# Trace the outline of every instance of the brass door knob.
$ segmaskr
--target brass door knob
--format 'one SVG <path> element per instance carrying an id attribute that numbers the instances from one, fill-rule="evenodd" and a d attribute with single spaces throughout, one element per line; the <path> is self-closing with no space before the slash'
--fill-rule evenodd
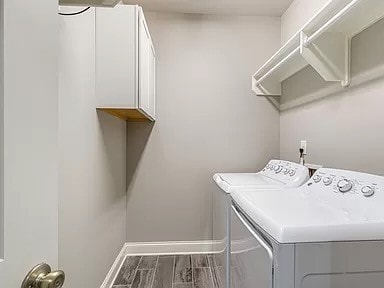
<path id="1" fill-rule="evenodd" d="M 47 263 L 42 263 L 35 266 L 27 275 L 22 283 L 21 288 L 60 288 L 63 286 L 65 279 L 65 273 L 60 270 L 51 272 L 51 268 Z"/>

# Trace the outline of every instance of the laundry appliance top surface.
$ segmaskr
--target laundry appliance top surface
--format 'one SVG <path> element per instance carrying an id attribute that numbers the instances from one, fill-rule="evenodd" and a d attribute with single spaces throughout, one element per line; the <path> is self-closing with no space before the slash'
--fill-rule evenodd
<path id="1" fill-rule="evenodd" d="M 278 189 L 282 187 L 296 187 L 302 185 L 309 177 L 309 172 L 307 167 L 292 162 L 280 160 L 271 160 L 262 170 L 256 173 L 218 173 L 213 176 L 214 180 L 221 189 L 227 193 L 230 193 L 240 187 L 252 187 L 256 189 Z"/>
<path id="2" fill-rule="evenodd" d="M 269 191 L 262 191 L 248 187 L 236 188 L 231 194 L 234 201 L 253 223 L 265 231 L 277 241 L 283 243 L 345 241 L 366 240 L 384 240 L 384 177 L 362 173 L 342 170 L 321 168 L 302 187 L 286 189 L 277 189 Z"/>

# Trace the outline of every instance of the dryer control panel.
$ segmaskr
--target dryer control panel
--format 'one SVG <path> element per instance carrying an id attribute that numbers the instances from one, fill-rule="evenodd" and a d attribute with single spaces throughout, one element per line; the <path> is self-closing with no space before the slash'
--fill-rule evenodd
<path id="1" fill-rule="evenodd" d="M 303 183 L 309 179 L 309 172 L 308 168 L 300 164 L 288 161 L 280 160 L 270 160 L 268 163 L 260 173 L 265 176 L 278 181 L 284 183 L 286 187 L 295 187 L 299 186 Z"/>
<path id="2" fill-rule="evenodd" d="M 358 172 L 335 169 L 320 168 L 303 187 L 308 187 L 304 190 L 303 194 L 309 197 L 316 197 L 319 201 L 336 208 L 341 209 L 346 213 L 351 216 L 364 218 L 365 220 L 374 219 L 379 215 L 384 218 L 382 206 L 384 205 L 384 177 L 375 175 Z"/>
<path id="3" fill-rule="evenodd" d="M 331 191 L 335 193 L 360 195 L 368 198 L 373 196 L 379 188 L 384 186 L 384 177 L 380 176 L 357 172 L 334 169 L 323 168 L 318 170 L 308 182 L 306 186 L 310 186 L 313 184 L 318 184 L 319 186 L 323 186 L 322 190 Z"/>

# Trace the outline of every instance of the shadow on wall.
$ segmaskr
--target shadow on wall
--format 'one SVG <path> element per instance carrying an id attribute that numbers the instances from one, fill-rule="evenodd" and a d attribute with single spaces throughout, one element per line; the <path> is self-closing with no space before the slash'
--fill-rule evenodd
<path id="1" fill-rule="evenodd" d="M 127 174 L 126 186 L 128 189 L 132 182 L 145 149 L 151 133 L 156 122 L 129 122 L 127 125 L 127 134 L 129 138 L 130 144 L 126 154 L 127 166 L 127 171 L 126 176 Z M 128 198 L 131 195 L 127 195 Z"/>
<path id="2" fill-rule="evenodd" d="M 342 88 L 339 82 L 333 83 L 325 82 L 315 70 L 309 66 L 294 75 L 282 83 L 283 96 L 281 98 L 281 110 L 285 110 L 297 107 L 312 102 L 320 100 L 325 97 L 336 95 L 343 92 L 347 92 L 357 87 L 358 85 L 367 84 L 384 78 L 384 54 L 381 49 L 384 45 L 384 37 L 382 37 L 384 29 L 384 19 L 383 19 L 359 34 L 352 39 L 351 74 L 351 83 L 350 87 Z"/>
<path id="3" fill-rule="evenodd" d="M 108 193 L 104 193 L 109 196 L 106 196 L 110 205 L 117 201 L 121 201 L 121 198 L 124 198 L 126 194 L 126 185 L 125 181 L 122 181 L 125 177 L 126 166 L 125 159 L 121 159 L 124 154 L 126 149 L 125 145 L 126 141 L 122 137 L 126 138 L 126 135 L 121 133 L 125 126 L 125 122 L 102 111 L 97 111 L 97 116 L 100 129 L 100 144 L 99 151 L 103 160 L 106 165 L 105 167 L 98 167 L 107 177 L 108 183 L 104 184 Z M 120 139 L 123 141 L 116 141 L 116 139 Z"/>

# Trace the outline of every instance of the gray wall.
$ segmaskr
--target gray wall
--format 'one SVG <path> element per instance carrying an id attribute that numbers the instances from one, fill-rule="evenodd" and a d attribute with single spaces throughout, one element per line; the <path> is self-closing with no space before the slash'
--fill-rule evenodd
<path id="1" fill-rule="evenodd" d="M 216 189 L 211 177 L 215 172 L 244 171 L 254 171 L 260 169 L 270 158 L 279 156 L 279 114 L 266 99 L 256 97 L 251 90 L 251 74 L 277 50 L 280 44 L 280 19 L 260 17 L 230 17 L 145 13 L 157 54 L 157 120 L 155 124 L 132 123 L 127 126 L 127 180 L 128 184 L 127 207 L 127 241 L 205 240 L 212 238 L 212 193 Z"/>
<path id="2" fill-rule="evenodd" d="M 307 103 L 282 112 L 280 119 L 281 130 L 280 139 L 281 157 L 290 160 L 296 160 L 299 143 L 303 139 L 308 140 L 308 152 L 307 161 L 325 166 L 362 171 L 384 175 L 384 132 L 383 110 L 384 104 L 383 90 L 384 86 L 384 55 L 383 51 L 384 43 L 384 19 L 354 38 L 352 42 L 352 86 L 344 89 L 340 88 L 340 84 L 333 84 L 325 83 L 310 66 L 298 73 L 283 83 L 283 91 L 282 104 L 285 105 L 295 102 Z"/>
<path id="3" fill-rule="evenodd" d="M 70 288 L 92 288 L 99 287 L 123 245 L 126 234 L 126 162 L 125 156 L 126 142 L 126 126 L 125 122 L 103 113 L 96 113 L 95 81 L 94 8 L 76 17 L 60 17 L 59 76 L 59 183 L 59 267 L 65 271 L 67 276 L 65 287 Z M 71 10 L 77 11 L 78 7 Z"/>

